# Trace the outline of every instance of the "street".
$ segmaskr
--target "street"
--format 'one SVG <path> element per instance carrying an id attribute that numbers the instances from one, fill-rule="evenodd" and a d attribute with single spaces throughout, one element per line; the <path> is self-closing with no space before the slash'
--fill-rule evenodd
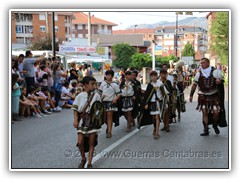
<path id="1" fill-rule="evenodd" d="M 154 139 L 152 134 L 153 126 L 147 126 L 140 129 L 135 128 L 129 133 L 125 132 L 127 124 L 125 119 L 121 116 L 120 126 L 113 129 L 113 137 L 108 140 L 105 136 L 106 125 L 102 125 L 102 131 L 99 135 L 98 144 L 95 149 L 95 155 L 93 159 L 93 167 L 98 168 L 185 168 L 189 169 L 194 168 L 229 168 L 229 127 L 223 128 L 219 128 L 221 133 L 218 135 L 215 134 L 213 129 L 210 125 L 210 135 L 205 137 L 199 135 L 203 129 L 201 119 L 201 113 L 196 110 L 197 102 L 197 92 L 194 96 L 193 103 L 190 103 L 188 99 L 190 87 L 184 91 L 187 102 L 186 106 L 187 112 L 183 113 L 181 121 L 170 125 L 171 132 L 166 132 L 160 131 L 160 138 L 157 140 Z M 33 118 L 25 119 L 12 125 L 11 150 L 11 155 L 12 169 L 19 168 L 58 168 L 69 169 L 77 168 L 81 160 L 80 154 L 76 146 L 77 136 L 73 124 L 73 111 L 69 109 L 64 109 L 59 113 L 53 113 L 49 116 L 40 118 Z M 228 119 L 228 99 L 226 90 L 225 103 L 226 115 Z M 159 126 L 163 127 L 163 122 Z"/>

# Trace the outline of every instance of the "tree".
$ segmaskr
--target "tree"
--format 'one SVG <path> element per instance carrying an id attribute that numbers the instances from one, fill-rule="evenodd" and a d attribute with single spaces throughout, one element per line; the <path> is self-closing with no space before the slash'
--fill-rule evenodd
<path id="1" fill-rule="evenodd" d="M 148 54 L 138 53 L 134 53 L 136 54 L 133 54 L 131 58 L 131 62 L 130 66 L 137 69 L 141 69 L 143 67 L 151 67 L 152 65 L 152 56 Z"/>
<path id="2" fill-rule="evenodd" d="M 195 52 L 193 48 L 192 43 L 191 45 L 188 41 L 187 43 L 182 51 L 182 56 L 190 56 L 194 57 L 195 56 Z"/>
<path id="3" fill-rule="evenodd" d="M 218 57 L 219 57 L 222 64 L 227 64 L 228 62 L 229 50 L 228 46 L 229 30 L 229 24 L 228 22 L 229 16 L 228 12 L 217 12 L 216 15 L 216 20 L 212 22 L 212 26 L 211 27 L 210 32 L 212 36 L 212 40 L 210 45 L 210 49 L 215 51 Z"/>
<path id="4" fill-rule="evenodd" d="M 128 44 L 124 43 L 120 43 L 122 44 L 117 44 L 113 46 L 113 50 L 116 57 L 116 58 L 113 63 L 116 67 L 121 68 L 126 68 L 130 67 L 131 63 L 131 58 L 134 53 L 136 53 L 136 49 Z"/>
<path id="5" fill-rule="evenodd" d="M 29 47 L 31 50 L 52 50 L 52 38 L 49 36 L 45 36 L 47 37 L 38 37 L 34 38 L 33 42 L 32 43 Z M 59 42 L 57 42 L 56 45 L 56 51 L 60 50 L 59 49 Z"/>
<path id="6" fill-rule="evenodd" d="M 161 58 L 156 58 L 156 67 L 160 67 L 163 65 L 161 64 L 165 64 L 169 65 L 169 61 L 172 60 L 175 62 L 179 61 L 177 60 L 179 59 L 175 56 L 171 55 L 170 56 L 166 56 Z"/>

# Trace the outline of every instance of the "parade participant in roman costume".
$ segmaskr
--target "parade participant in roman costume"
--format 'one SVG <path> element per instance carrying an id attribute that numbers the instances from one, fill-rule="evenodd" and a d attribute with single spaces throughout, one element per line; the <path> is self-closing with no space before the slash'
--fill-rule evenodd
<path id="1" fill-rule="evenodd" d="M 127 125 L 126 132 L 130 132 L 131 130 L 132 122 L 133 124 L 134 120 L 132 116 L 132 112 L 134 109 L 134 103 L 135 105 L 137 98 L 136 100 L 137 94 L 137 89 L 134 82 L 132 80 L 131 73 L 132 75 L 131 71 L 126 71 L 125 74 L 125 80 L 122 81 L 120 85 L 120 89 L 122 93 L 121 101 L 122 109 L 123 114 L 124 112 L 124 117 L 125 117 L 127 121 Z M 137 111 L 136 109 L 135 111 Z"/>
<path id="2" fill-rule="evenodd" d="M 134 109 L 138 109 L 136 111 L 132 111 L 133 120 L 138 116 L 140 108 L 140 103 L 142 99 L 142 94 L 141 85 L 140 81 L 137 80 L 138 75 L 138 71 L 137 70 L 133 70 L 135 71 L 132 71 L 132 81 L 134 82 L 137 89 L 137 92 L 136 101 L 138 103 L 134 103 Z M 133 121 L 133 126 L 135 126 L 135 121 Z"/>
<path id="3" fill-rule="evenodd" d="M 182 92 L 181 90 L 181 86 L 180 88 L 179 85 L 177 82 L 177 74 L 175 71 L 173 74 L 174 79 L 173 83 L 174 81 L 173 90 L 174 101 L 174 105 L 175 113 L 177 109 L 178 117 L 178 121 L 182 120 L 181 119 L 181 113 L 180 106 L 181 108 L 180 100 L 180 96 Z"/>
<path id="4" fill-rule="evenodd" d="M 173 87 L 173 79 L 172 72 L 173 74 L 173 69 L 169 69 L 167 65 L 168 64 L 164 64 L 162 65 L 162 69 L 168 70 L 167 71 L 167 80 L 169 80 L 172 84 Z M 171 73 L 170 74 L 170 72 L 171 72 Z"/>
<path id="5" fill-rule="evenodd" d="M 176 63 L 175 68 L 176 73 L 177 71 L 177 78 L 178 86 L 181 87 L 182 90 L 184 90 L 184 82 L 185 72 L 183 72 L 184 61 L 180 60 Z"/>
<path id="6" fill-rule="evenodd" d="M 156 71 L 152 71 L 150 74 L 150 78 L 151 82 L 149 83 L 148 84 L 145 92 L 141 106 L 140 114 L 138 118 L 138 127 L 144 126 L 147 125 L 154 124 L 154 129 L 153 131 L 154 139 L 159 139 L 159 135 L 160 119 L 164 116 L 166 111 L 164 110 L 165 108 L 163 107 L 164 101 L 166 98 L 164 90 L 164 84 L 158 79 L 158 75 Z"/>
<path id="7" fill-rule="evenodd" d="M 164 85 L 164 91 L 167 98 L 166 99 L 164 107 L 166 107 L 166 112 L 164 118 L 163 116 L 164 127 L 160 130 L 166 130 L 166 132 L 170 132 L 169 125 L 172 121 L 172 119 L 176 117 L 174 109 L 174 104 L 173 89 L 172 84 L 169 79 L 168 81 L 167 78 L 168 74 L 166 69 L 162 68 L 160 71 L 160 80 Z"/>
<path id="8" fill-rule="evenodd" d="M 106 132 L 106 138 L 111 138 L 112 136 L 112 128 L 113 122 L 115 122 L 115 126 L 118 126 L 119 124 L 119 120 L 118 107 L 117 103 L 120 96 L 121 96 L 121 92 L 118 85 L 114 82 L 113 81 L 114 71 L 112 70 L 107 70 L 105 73 L 106 80 L 102 82 L 99 89 L 99 93 L 100 93 L 102 97 L 101 97 L 104 107 L 105 113 L 106 111 L 106 117 L 105 115 L 107 127 Z"/>
<path id="9" fill-rule="evenodd" d="M 177 107 L 178 111 L 178 120 L 180 121 L 181 118 L 180 113 L 181 112 L 185 112 L 186 110 L 184 92 L 184 82 L 185 72 L 182 71 L 182 67 L 184 66 L 184 61 L 181 60 L 177 62 L 175 66 L 176 70 L 175 68 L 174 74 L 178 75 L 177 76 L 176 84 L 179 91 Z"/>
<path id="10" fill-rule="evenodd" d="M 198 86 L 199 89 L 198 94 L 198 104 L 196 109 L 200 111 L 202 111 L 202 116 L 203 114 L 202 120 L 204 128 L 204 132 L 199 135 L 204 136 L 208 136 L 209 134 L 209 129 L 208 127 L 209 123 L 209 119 L 208 117 L 209 113 L 213 115 L 213 127 L 216 134 L 219 134 L 220 132 L 218 128 L 219 113 L 221 110 L 221 105 L 219 93 L 217 86 L 221 84 L 222 82 L 222 74 L 221 70 L 215 70 L 213 66 L 211 68 L 209 59 L 205 58 L 202 58 L 200 62 L 201 66 L 201 68 L 199 72 L 195 75 L 190 95 L 190 102 L 192 102 L 193 96 L 197 86 Z"/>
<path id="11" fill-rule="evenodd" d="M 74 111 L 74 127 L 77 128 L 78 138 L 78 143 L 77 145 L 79 148 L 80 153 L 82 158 L 81 162 L 78 167 L 79 168 L 84 168 L 85 164 L 86 164 L 87 160 L 84 153 L 89 151 L 88 165 L 87 166 L 88 168 L 92 168 L 92 161 L 94 149 L 94 147 L 97 143 L 97 134 L 101 131 L 101 127 L 103 123 L 103 110 L 104 112 L 103 106 L 100 101 L 101 101 L 100 95 L 98 93 L 94 93 L 96 80 L 92 77 L 88 76 L 85 76 L 82 81 L 82 83 L 85 87 L 84 91 L 78 94 L 73 103 L 72 108 Z"/>

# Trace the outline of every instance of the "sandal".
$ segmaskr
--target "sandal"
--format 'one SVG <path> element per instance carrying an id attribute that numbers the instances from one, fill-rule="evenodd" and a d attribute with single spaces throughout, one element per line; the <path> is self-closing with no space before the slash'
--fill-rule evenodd
<path id="1" fill-rule="evenodd" d="M 159 139 L 161 137 L 157 134 L 155 134 L 154 137 L 154 139 Z"/>
<path id="2" fill-rule="evenodd" d="M 106 138 L 111 138 L 112 136 L 112 134 L 111 133 L 107 133 L 106 136 Z"/>
<path id="3" fill-rule="evenodd" d="M 131 127 L 127 127 L 126 132 L 131 132 Z"/>
<path id="4" fill-rule="evenodd" d="M 93 168 L 93 167 L 90 163 L 89 165 L 88 163 L 87 168 Z"/>
<path id="5" fill-rule="evenodd" d="M 86 163 L 86 158 L 85 160 L 81 160 L 81 162 L 78 166 L 79 169 L 83 169 Z"/>

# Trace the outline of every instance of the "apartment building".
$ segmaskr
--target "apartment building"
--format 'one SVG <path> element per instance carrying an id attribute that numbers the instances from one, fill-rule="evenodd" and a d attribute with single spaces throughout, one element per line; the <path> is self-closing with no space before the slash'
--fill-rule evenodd
<path id="1" fill-rule="evenodd" d="M 200 27 L 190 26 L 178 26 L 178 30 L 177 34 L 178 36 L 176 37 L 176 27 L 174 26 L 165 26 L 167 27 L 162 26 L 164 27 L 159 27 L 155 29 L 154 35 L 154 39 L 156 46 L 161 47 L 161 53 L 157 55 L 161 55 L 162 57 L 171 55 L 175 55 L 176 50 L 175 43 L 176 38 L 177 38 L 177 55 L 180 59 L 181 57 L 181 53 L 187 43 L 188 42 L 192 44 L 196 53 L 195 58 L 197 60 L 202 58 L 206 52 L 207 50 L 207 31 L 204 29 Z"/>
<path id="2" fill-rule="evenodd" d="M 218 63 L 220 63 L 220 61 L 217 56 L 216 52 L 210 48 L 213 36 L 212 38 L 212 36 L 210 32 L 209 31 L 207 35 L 208 41 L 207 47 L 208 45 L 208 50 L 206 54 L 206 57 L 210 59 L 210 61 L 211 65 L 215 66 Z M 210 31 L 212 24 L 212 22 L 216 20 L 216 13 L 218 12 L 210 12 L 206 17 L 208 21 L 208 28 Z"/>
<path id="3" fill-rule="evenodd" d="M 150 41 L 154 40 L 154 35 L 155 29 L 148 29 L 144 28 L 146 29 L 134 29 L 118 30 L 113 30 L 112 34 L 115 34 L 113 35 L 118 34 L 142 34 L 143 36 L 143 40 L 146 41 Z"/>
<path id="4" fill-rule="evenodd" d="M 11 21 L 12 29 L 11 37 L 12 39 L 12 43 L 23 44 L 31 44 L 35 37 L 36 38 L 42 38 L 47 36 L 48 35 L 52 36 L 52 12 L 12 12 L 12 23 Z M 72 19 L 74 18 L 73 13 L 69 12 L 55 12 L 55 18 L 54 16 L 55 24 L 55 28 L 56 42 L 69 40 L 70 37 L 71 39 L 71 35 Z"/>
<path id="5" fill-rule="evenodd" d="M 72 23 L 73 23 L 72 28 L 72 38 L 88 38 L 88 14 L 86 14 L 82 12 L 74 12 L 74 16 L 75 18 Z M 112 34 L 112 28 L 113 26 L 117 26 L 117 24 L 104 20 L 98 18 L 93 15 L 92 15 L 90 19 L 91 25 L 91 34 Z"/>

